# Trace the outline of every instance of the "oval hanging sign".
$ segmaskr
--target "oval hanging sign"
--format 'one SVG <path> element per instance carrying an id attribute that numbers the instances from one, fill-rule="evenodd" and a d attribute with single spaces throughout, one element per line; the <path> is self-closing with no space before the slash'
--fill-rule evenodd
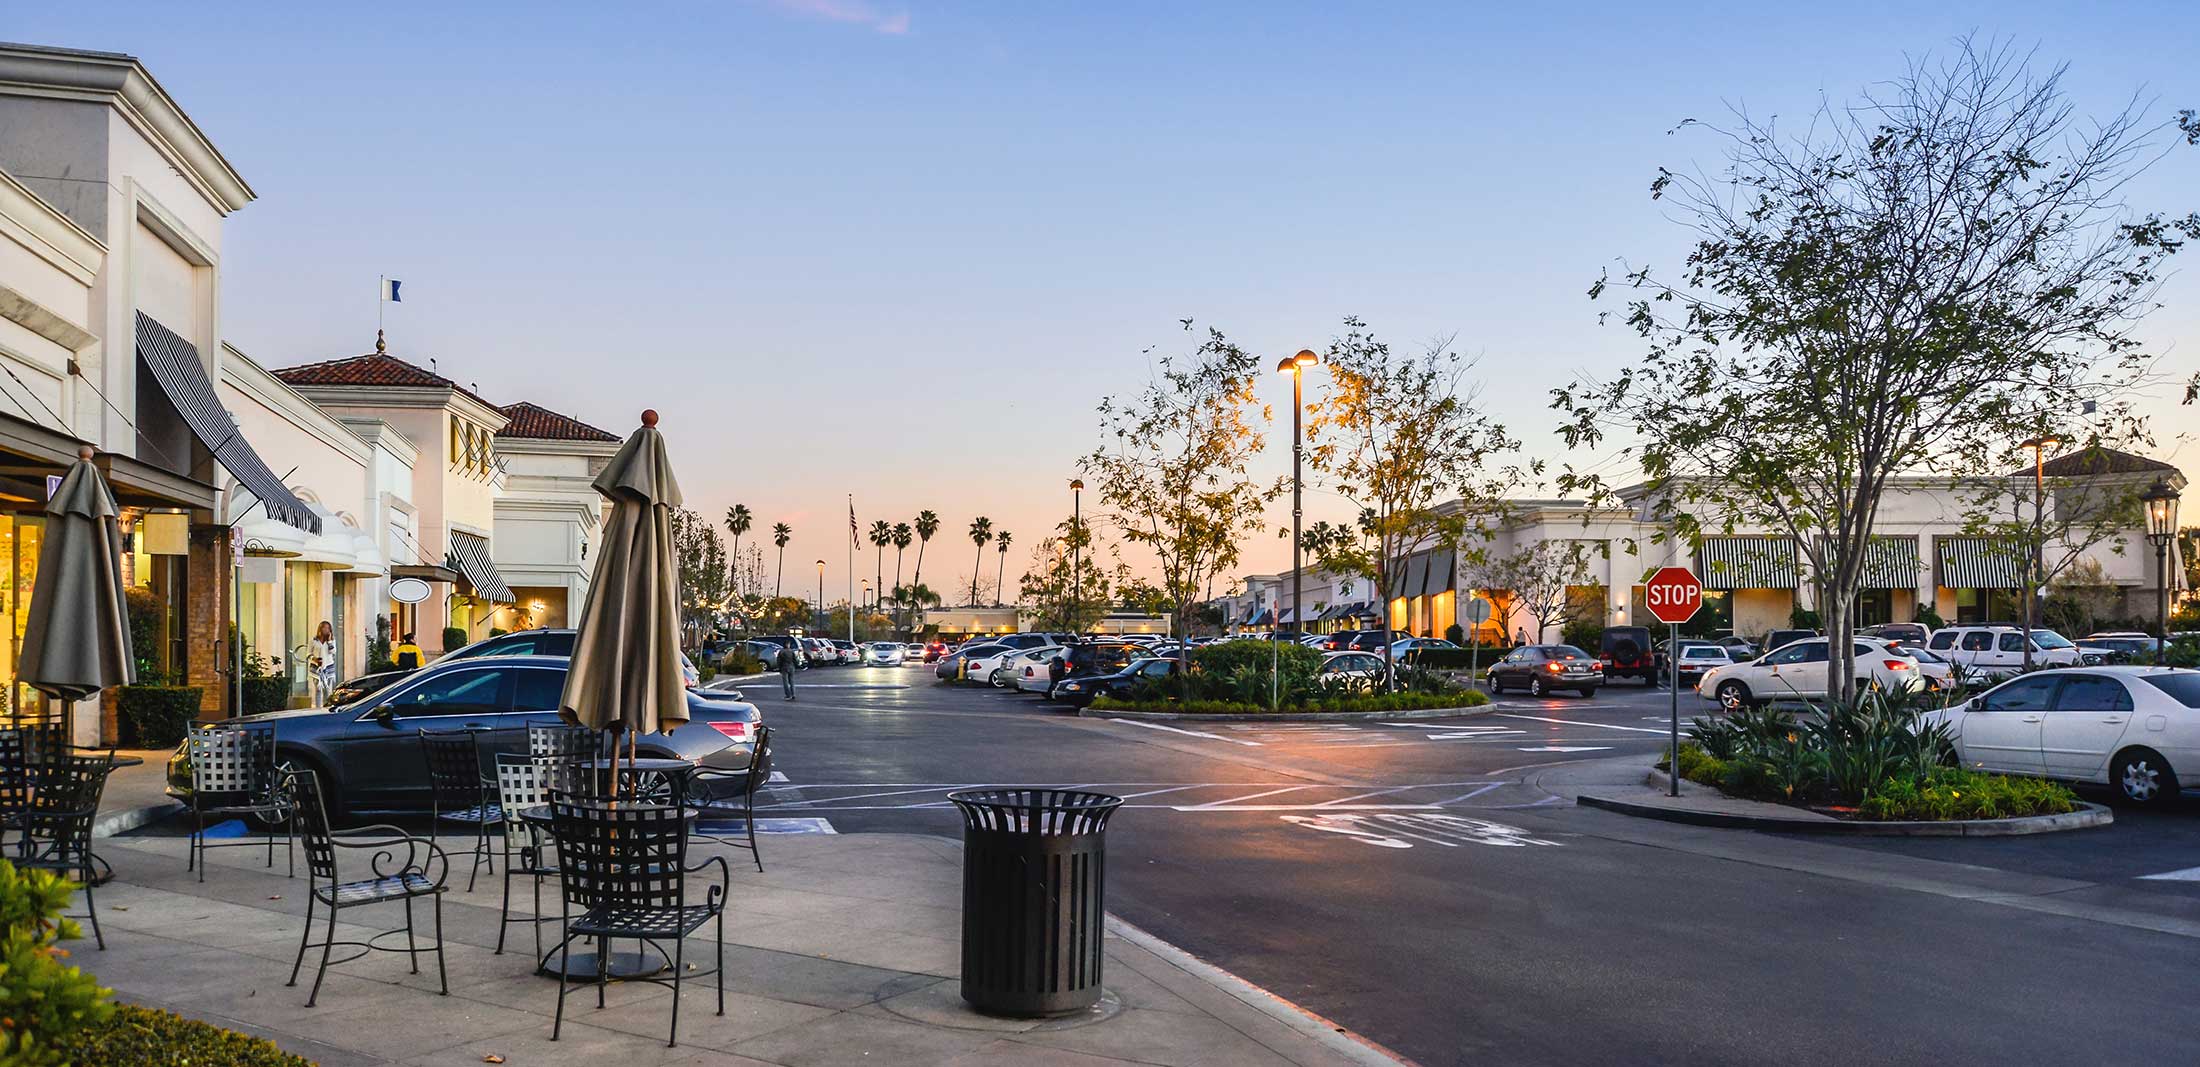
<path id="1" fill-rule="evenodd" d="M 404 577 L 393 580 L 389 587 L 389 595 L 391 599 L 404 604 L 416 604 L 426 600 L 432 591 L 428 582 L 418 578 Z"/>

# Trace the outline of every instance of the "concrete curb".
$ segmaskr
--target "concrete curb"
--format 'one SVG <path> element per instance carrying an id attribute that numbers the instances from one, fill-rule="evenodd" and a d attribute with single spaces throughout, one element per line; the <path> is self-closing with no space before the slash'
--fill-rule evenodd
<path id="1" fill-rule="evenodd" d="M 1323 712 L 1292 714 L 1275 713 L 1203 714 L 1132 711 L 1113 709 L 1080 708 L 1075 712 L 1079 717 L 1114 718 L 1135 721 L 1251 722 L 1335 722 L 1466 717 L 1491 714 L 1498 709 L 1493 703 L 1478 706 L 1383 712 Z"/>
<path id="2" fill-rule="evenodd" d="M 1810 817 L 1754 814 L 1673 807 L 1638 802 L 1619 797 L 1584 793 L 1577 796 L 1576 804 L 1634 816 L 1702 826 L 1852 836 L 1923 837 L 1987 837 L 2031 835 L 2112 825 L 2114 815 L 2106 806 L 2081 801 L 2077 812 L 2006 819 L 1876 822 L 1835 819 L 1810 812 Z M 1666 784 L 1665 775 L 1653 769 L 1649 784 L 1662 789 Z"/>
<path id="3" fill-rule="evenodd" d="M 1111 913 L 1106 918 L 1108 932 L 1147 951 L 1301 1035 L 1312 1040 L 1352 1062 L 1373 1067 L 1415 1067 L 1415 1062 L 1230 972 L 1207 962 Z"/>
<path id="4" fill-rule="evenodd" d="M 173 801 L 131 808 L 102 811 L 95 818 L 91 833 L 94 838 L 112 837 L 137 829 L 186 810 L 186 805 Z"/>

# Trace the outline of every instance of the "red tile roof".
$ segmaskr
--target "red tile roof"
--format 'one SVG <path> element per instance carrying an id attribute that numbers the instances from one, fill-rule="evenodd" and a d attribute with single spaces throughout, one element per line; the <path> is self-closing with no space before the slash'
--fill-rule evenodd
<path id="1" fill-rule="evenodd" d="M 620 437 L 571 417 L 528 402 L 519 402 L 498 409 L 509 419 L 507 425 L 495 435 L 499 438 L 607 442 L 619 442 Z"/>
<path id="2" fill-rule="evenodd" d="M 382 351 L 378 341 L 378 351 L 364 355 L 273 370 L 276 377 L 293 386 L 336 386 L 409 387 L 451 389 L 491 408 L 496 407 L 472 391 L 445 377 Z"/>

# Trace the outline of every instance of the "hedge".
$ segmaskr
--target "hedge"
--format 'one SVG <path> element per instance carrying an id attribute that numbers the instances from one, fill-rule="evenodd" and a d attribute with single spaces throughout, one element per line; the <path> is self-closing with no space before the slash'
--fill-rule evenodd
<path id="1" fill-rule="evenodd" d="M 113 1067 L 200 1065 L 227 1067 L 313 1067 L 313 1061 L 284 1051 L 273 1043 L 166 1012 L 128 1004 L 117 1004 L 110 1018 L 76 1033 L 66 1052 L 74 1064 Z"/>
<path id="2" fill-rule="evenodd" d="M 1501 659 L 1512 650 L 1510 646 L 1499 647 L 1483 646 L 1478 650 L 1467 648 L 1450 649 L 1444 648 L 1414 648 L 1400 658 L 1399 663 L 1430 669 L 1468 669 L 1478 666 L 1486 667 Z"/>
<path id="3" fill-rule="evenodd" d="M 446 654 L 464 647 L 469 643 L 466 629 L 458 627 L 445 627 L 442 632 L 442 651 Z"/>
<path id="4" fill-rule="evenodd" d="M 1478 689 L 1444 694 L 1409 692 L 1360 695 L 1271 709 L 1268 705 L 1216 700 L 1174 701 L 1124 701 L 1102 696 L 1090 705 L 1096 710 L 1190 714 L 1270 714 L 1287 715 L 1336 712 L 1392 712 L 1482 706 L 1491 699 Z"/>
<path id="5" fill-rule="evenodd" d="M 243 682 L 243 713 L 249 715 L 284 709 L 290 697 L 290 684 L 287 678 L 246 678 Z"/>
<path id="6" fill-rule="evenodd" d="M 189 726 L 198 716 L 203 695 L 202 687 L 179 687 L 148 685 L 134 685 L 120 688 L 117 695 L 119 742 L 125 748 L 166 748 L 180 744 L 187 735 Z"/>

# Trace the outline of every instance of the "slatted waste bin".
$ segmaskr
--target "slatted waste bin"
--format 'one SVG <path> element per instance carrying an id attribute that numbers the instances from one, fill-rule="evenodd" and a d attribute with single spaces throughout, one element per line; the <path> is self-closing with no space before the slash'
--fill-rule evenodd
<path id="1" fill-rule="evenodd" d="M 962 791 L 948 795 L 965 818 L 961 993 L 974 1009 L 993 1014 L 1028 1017 L 1070 1014 L 1091 1008 L 1101 997 L 1104 921 L 1105 825 L 1122 800 L 1110 795 L 1069 790 L 1016 788 Z"/>

